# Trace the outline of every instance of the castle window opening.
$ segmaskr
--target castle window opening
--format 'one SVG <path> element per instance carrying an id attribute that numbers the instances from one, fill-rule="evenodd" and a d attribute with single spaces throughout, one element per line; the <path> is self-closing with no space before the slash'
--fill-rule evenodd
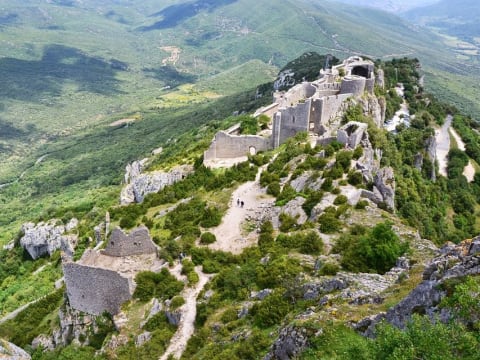
<path id="1" fill-rule="evenodd" d="M 295 123 L 295 116 L 292 117 L 292 122 Z"/>
<path id="2" fill-rule="evenodd" d="M 112 241 L 109 243 L 113 246 L 114 246 L 114 242 Z"/>
<path id="3" fill-rule="evenodd" d="M 369 77 L 369 73 L 368 68 L 361 66 L 357 66 L 353 68 L 351 72 L 353 74 L 351 75 L 356 75 L 361 76 L 365 78 L 367 78 Z"/>

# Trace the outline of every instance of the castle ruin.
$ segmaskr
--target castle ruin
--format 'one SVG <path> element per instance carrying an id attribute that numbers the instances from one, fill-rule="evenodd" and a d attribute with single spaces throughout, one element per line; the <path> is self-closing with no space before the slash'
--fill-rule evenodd
<path id="1" fill-rule="evenodd" d="M 305 82 L 295 85 L 286 92 L 275 91 L 273 104 L 256 111 L 255 116 L 266 115 L 272 119 L 271 131 L 263 136 L 237 135 L 232 130 L 217 133 L 209 148 L 204 154 L 204 161 L 207 166 L 216 159 L 235 158 L 278 147 L 299 132 L 308 132 L 317 137 L 317 143 L 324 143 L 335 139 L 349 146 L 357 145 L 361 138 L 353 132 L 347 136 L 345 131 L 334 134 L 338 128 L 332 128 L 331 124 L 337 117 L 342 105 L 347 99 L 361 96 L 366 93 L 373 95 L 375 83 L 384 86 L 383 72 L 379 70 L 375 76 L 374 62 L 355 56 L 347 59 L 341 64 L 325 70 L 321 70 L 319 79 L 312 82 Z M 356 129 L 365 129 L 363 126 L 354 125 Z M 350 135 L 354 135 L 356 140 L 352 140 Z"/>
<path id="2" fill-rule="evenodd" d="M 158 268 L 163 264 L 157 257 L 157 248 L 151 239 L 147 228 L 142 226 L 133 230 L 127 236 L 119 227 L 113 231 L 104 250 L 87 249 L 80 260 L 76 263 L 66 259 L 63 264 L 63 270 L 68 300 L 71 307 L 89 314 L 98 315 L 106 311 L 113 315 L 119 312 L 122 304 L 131 299 L 136 286 L 134 279 L 137 273 L 141 271 L 151 271 Z"/>

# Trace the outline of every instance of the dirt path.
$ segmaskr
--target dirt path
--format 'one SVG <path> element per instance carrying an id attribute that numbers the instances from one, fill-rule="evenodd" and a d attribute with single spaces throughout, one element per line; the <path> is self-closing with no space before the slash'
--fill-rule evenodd
<path id="1" fill-rule="evenodd" d="M 259 176 L 262 170 L 260 169 L 257 175 L 257 179 L 240 185 L 233 193 L 229 205 L 230 207 L 223 219 L 221 224 L 211 232 L 216 236 L 217 241 L 208 247 L 212 249 L 240 254 L 245 248 L 254 244 L 257 239 L 253 236 L 244 236 L 242 229 L 243 223 L 250 218 L 256 218 L 263 210 L 272 206 L 274 199 L 266 196 L 264 191 L 259 184 Z M 237 205 L 237 200 L 243 201 L 245 206 Z"/>
<path id="2" fill-rule="evenodd" d="M 439 165 L 439 173 L 447 178 L 448 153 L 450 149 L 450 133 L 456 142 L 458 147 L 461 151 L 465 151 L 465 144 L 461 138 L 455 130 L 451 127 L 452 119 L 453 119 L 451 115 L 448 115 L 441 129 L 437 130 L 436 129 L 437 152 L 437 158 Z M 475 169 L 470 159 L 468 165 L 464 168 L 463 174 L 467 179 L 470 182 L 474 181 Z"/>
<path id="3" fill-rule="evenodd" d="M 166 360 L 171 355 L 178 359 L 182 354 L 186 347 L 188 341 L 195 331 L 194 323 L 196 315 L 196 301 L 199 294 L 207 282 L 211 279 L 212 275 L 204 274 L 201 270 L 201 266 L 197 266 L 195 270 L 199 276 L 199 281 L 194 288 L 187 287 L 180 295 L 185 299 L 185 304 L 180 309 L 182 313 L 181 319 L 178 328 L 176 332 L 170 341 L 170 345 L 160 359 L 161 360 Z M 177 276 L 181 267 L 176 266 L 173 270 Z"/>
<path id="4" fill-rule="evenodd" d="M 465 168 L 464 167 L 463 175 L 467 178 L 468 182 L 473 182 L 475 173 L 475 169 L 473 165 L 471 159 Z M 459 149 L 463 151 L 467 150 L 466 149 L 465 144 L 461 138 L 455 130 L 455 129 L 451 128 L 450 130 L 451 134 L 455 140 Z"/>
<path id="5" fill-rule="evenodd" d="M 444 123 L 440 129 L 435 131 L 437 144 L 436 151 L 437 160 L 439 165 L 439 171 L 440 175 L 447 177 L 447 156 L 450 149 L 450 140 L 449 129 L 451 125 L 452 120 L 452 116 L 448 115 Z"/>

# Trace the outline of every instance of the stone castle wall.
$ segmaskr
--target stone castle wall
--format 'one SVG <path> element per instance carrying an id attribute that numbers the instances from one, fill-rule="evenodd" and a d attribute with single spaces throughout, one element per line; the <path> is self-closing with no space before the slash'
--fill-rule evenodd
<path id="1" fill-rule="evenodd" d="M 235 158 L 245 156 L 252 152 L 256 153 L 260 151 L 265 151 L 271 148 L 271 140 L 264 137 L 253 135 L 230 135 L 225 132 L 221 131 L 217 133 L 208 150 L 204 152 L 204 161 L 209 160 L 227 158 Z"/>
<path id="2" fill-rule="evenodd" d="M 148 229 L 143 226 L 130 231 L 132 232 L 127 236 L 121 229 L 117 228 L 113 230 L 105 249 L 102 252 L 104 255 L 118 257 L 145 254 L 156 253 L 157 249 L 150 237 Z"/>
<path id="3" fill-rule="evenodd" d="M 255 112 L 254 117 L 257 117 L 261 115 L 265 115 L 273 119 L 273 117 L 278 110 L 280 104 L 276 103 L 271 104 L 271 105 L 261 108 Z"/>
<path id="4" fill-rule="evenodd" d="M 279 106 L 282 108 L 294 106 L 300 102 L 313 96 L 317 89 L 315 86 L 310 83 L 305 82 L 295 86 L 288 91 L 284 94 L 280 94 L 280 96 L 274 95 L 275 98 L 275 102 L 279 103 Z"/>
<path id="5" fill-rule="evenodd" d="M 277 147 L 283 143 L 289 138 L 302 131 L 308 131 L 309 129 L 311 107 L 312 99 L 308 99 L 303 103 L 299 103 L 295 106 L 286 108 L 283 108 L 275 115 L 273 129 L 273 146 Z"/>
<path id="6" fill-rule="evenodd" d="M 360 76 L 354 75 L 348 75 L 350 76 L 345 76 L 341 84 L 341 88 L 340 93 L 343 94 L 352 94 L 356 96 L 359 95 L 363 94 L 366 88 L 366 78 Z"/>
<path id="7" fill-rule="evenodd" d="M 99 315 L 106 311 L 113 315 L 118 313 L 122 304 L 126 301 L 130 300 L 132 296 L 128 279 L 123 277 L 114 271 L 105 269 L 92 267 L 69 262 L 63 264 L 63 270 L 69 303 L 73 308 L 90 314 Z"/>
<path id="8" fill-rule="evenodd" d="M 315 114 L 315 120 L 314 131 L 321 134 L 321 128 L 326 125 L 337 116 L 338 111 L 346 99 L 352 95 L 350 94 L 342 94 L 338 95 L 330 96 L 315 100 L 314 104 Z"/>

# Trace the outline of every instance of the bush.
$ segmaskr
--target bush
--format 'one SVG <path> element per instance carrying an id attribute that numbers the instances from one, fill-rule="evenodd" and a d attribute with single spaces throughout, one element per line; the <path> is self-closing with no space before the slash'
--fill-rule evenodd
<path id="1" fill-rule="evenodd" d="M 279 219 L 281 223 L 279 229 L 280 231 L 284 232 L 288 232 L 293 230 L 297 228 L 298 226 L 295 218 L 285 213 L 282 213 L 279 215 Z"/>
<path id="2" fill-rule="evenodd" d="M 362 200 L 364 199 L 360 200 L 359 200 L 355 206 L 355 209 L 362 210 L 366 208 L 369 204 L 370 203 L 366 200 Z"/>
<path id="3" fill-rule="evenodd" d="M 348 183 L 354 186 L 355 186 L 359 185 L 363 183 L 363 176 L 361 172 L 355 171 L 357 172 L 350 172 L 348 175 Z"/>
<path id="4" fill-rule="evenodd" d="M 338 195 L 335 199 L 334 201 L 334 205 L 339 205 L 346 204 L 348 200 L 348 198 L 344 195 Z"/>
<path id="5" fill-rule="evenodd" d="M 224 311 L 220 318 L 223 324 L 224 322 L 224 324 L 237 320 L 238 318 L 237 311 L 233 308 L 228 308 L 228 309 Z"/>
<path id="6" fill-rule="evenodd" d="M 213 233 L 207 232 L 206 232 L 202 234 L 200 238 L 200 243 L 205 245 L 214 243 L 216 241 L 216 237 Z"/>
<path id="7" fill-rule="evenodd" d="M 342 255 L 341 265 L 347 270 L 357 272 L 375 272 L 383 274 L 393 267 L 398 257 L 402 255 L 408 248 L 408 244 L 402 244 L 400 240 L 393 230 L 390 223 L 380 223 L 364 235 L 353 235 L 341 237 L 332 250 L 338 252 Z"/>
<path id="8" fill-rule="evenodd" d="M 288 313 L 290 311 L 291 307 L 287 300 L 286 301 L 280 293 L 276 292 L 266 297 L 260 304 L 255 304 L 251 311 L 254 317 L 254 321 L 257 326 L 262 328 L 266 328 L 280 323 L 283 319 Z"/>
<path id="9" fill-rule="evenodd" d="M 141 272 L 136 275 L 135 280 L 137 284 L 133 297 L 144 302 L 148 301 L 154 297 L 161 299 L 167 299 L 172 297 L 179 293 L 183 289 L 184 285 L 181 281 L 176 280 L 174 276 L 170 274 L 166 268 L 162 268 L 161 273 L 156 273 L 148 271 Z"/>
<path id="10" fill-rule="evenodd" d="M 324 276 L 328 276 L 326 275 L 332 276 L 336 275 L 340 268 L 337 264 L 326 262 L 328 263 L 323 264 L 319 271 L 319 275 Z"/>
<path id="11" fill-rule="evenodd" d="M 322 233 L 331 234 L 329 233 L 334 233 L 340 230 L 342 226 L 342 225 L 341 221 L 336 218 L 335 214 L 329 213 L 324 213 L 319 217 L 318 222 L 320 223 L 320 227 L 319 228 Z"/>
<path id="12" fill-rule="evenodd" d="M 185 299 L 181 296 L 175 296 L 171 299 L 170 304 L 170 309 L 173 310 L 177 309 L 183 305 L 185 304 Z"/>

